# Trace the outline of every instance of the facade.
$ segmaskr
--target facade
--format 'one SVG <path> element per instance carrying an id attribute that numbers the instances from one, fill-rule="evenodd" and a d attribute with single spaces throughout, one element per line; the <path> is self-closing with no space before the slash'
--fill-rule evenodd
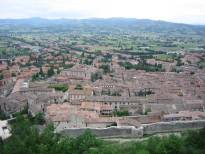
<path id="1" fill-rule="evenodd" d="M 111 115 L 113 110 L 112 109 L 111 105 L 106 104 L 106 105 L 102 103 L 96 102 L 82 102 L 80 108 L 81 110 L 86 111 L 90 111 L 98 113 L 96 114 L 105 115 Z"/>
<path id="2" fill-rule="evenodd" d="M 129 108 L 129 106 L 135 106 L 137 112 L 138 110 L 138 113 L 142 113 L 142 104 L 147 102 L 146 101 L 146 100 L 141 98 L 135 97 L 122 97 L 118 96 L 120 97 L 112 96 L 90 96 L 92 97 L 88 97 L 87 96 L 86 101 L 92 102 L 96 102 L 101 103 L 105 105 L 110 105 L 112 108 L 112 110 L 120 110 L 122 108 Z"/>
<path id="3" fill-rule="evenodd" d="M 97 69 L 91 66 L 82 65 L 78 64 L 80 65 L 76 65 L 70 69 L 65 70 L 60 74 L 63 76 L 67 77 L 67 79 L 80 80 L 90 80 L 91 78 L 91 74 L 96 72 L 97 70 Z"/>
<path id="4" fill-rule="evenodd" d="M 10 137 L 11 135 L 10 128 L 8 124 L 8 121 L 5 120 L 3 121 L 0 120 L 0 137 L 3 141 L 4 140 Z"/>

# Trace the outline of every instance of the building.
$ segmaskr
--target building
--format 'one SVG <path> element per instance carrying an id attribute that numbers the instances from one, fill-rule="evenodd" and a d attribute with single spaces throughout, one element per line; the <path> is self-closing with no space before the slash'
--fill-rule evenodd
<path id="1" fill-rule="evenodd" d="M 19 93 L 17 92 L 15 93 L 13 93 L 7 97 L 4 97 L 0 98 L 0 111 L 3 111 L 6 115 L 10 115 L 20 111 L 24 110 L 27 105 L 28 101 L 26 100 L 28 99 Z"/>
<path id="2" fill-rule="evenodd" d="M 118 97 L 114 96 L 91 96 L 86 98 L 86 101 L 91 102 L 96 102 L 101 103 L 105 105 L 110 105 L 112 108 L 112 110 L 119 110 L 123 108 L 132 109 L 130 108 L 128 107 L 130 106 L 135 106 L 136 112 L 134 113 L 142 113 L 142 104 L 147 103 L 147 100 L 143 99 L 145 98 L 133 97 L 128 97 L 116 96 Z M 133 111 L 130 111 L 131 112 L 133 113 L 135 111 L 131 110 Z M 127 111 L 129 112 L 129 110 Z"/>
<path id="3" fill-rule="evenodd" d="M 96 72 L 97 70 L 97 69 L 91 66 L 83 65 L 82 65 L 78 64 L 80 65 L 75 65 L 75 66 L 69 69 L 65 70 L 61 73 L 61 76 L 66 76 L 68 80 L 90 80 L 91 78 L 91 74 Z"/>
<path id="4" fill-rule="evenodd" d="M 190 111 L 192 112 L 188 111 L 180 111 L 179 113 L 173 114 L 168 114 L 163 116 L 162 120 L 165 121 L 179 121 L 194 120 L 198 120 L 205 119 L 205 112 L 195 111 Z"/>
<path id="5" fill-rule="evenodd" d="M 112 113 L 112 109 L 111 105 L 107 104 L 105 104 L 97 102 L 82 102 L 80 108 L 81 110 L 86 111 L 91 111 L 96 113 L 100 115 L 111 115 Z"/>
<path id="6" fill-rule="evenodd" d="M 1 121 L 0 119 L 0 138 L 3 140 L 9 138 L 11 136 L 10 129 L 9 124 L 8 126 L 8 121 L 7 120 Z"/>

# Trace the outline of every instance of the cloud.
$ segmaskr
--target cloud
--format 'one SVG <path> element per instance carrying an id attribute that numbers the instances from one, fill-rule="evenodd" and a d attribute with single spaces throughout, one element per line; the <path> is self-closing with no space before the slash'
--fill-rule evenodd
<path id="1" fill-rule="evenodd" d="M 205 23 L 205 1 L 199 0 L 0 0 L 0 18 L 18 18 L 33 17 L 56 18 L 78 18 L 101 17 L 107 18 L 110 17 L 123 17 L 146 18 L 160 20 L 164 20 L 180 22 L 181 21 L 186 22 Z"/>

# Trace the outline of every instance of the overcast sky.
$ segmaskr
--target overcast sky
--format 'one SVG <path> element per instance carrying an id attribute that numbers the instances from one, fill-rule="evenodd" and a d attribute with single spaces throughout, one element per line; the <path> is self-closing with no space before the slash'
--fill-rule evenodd
<path id="1" fill-rule="evenodd" d="M 0 0 L 0 18 L 28 18 L 32 17 L 55 18 L 85 18 L 98 17 L 102 18 L 117 17 L 146 18 L 147 19 L 163 20 L 177 22 L 197 24 L 205 24 L 205 0 Z"/>

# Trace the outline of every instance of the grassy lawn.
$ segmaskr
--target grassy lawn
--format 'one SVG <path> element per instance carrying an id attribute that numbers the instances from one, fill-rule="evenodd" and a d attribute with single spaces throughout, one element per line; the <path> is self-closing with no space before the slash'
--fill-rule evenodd
<path id="1" fill-rule="evenodd" d="M 68 89 L 68 85 L 64 84 L 53 84 L 49 86 L 49 88 L 53 88 L 58 91 L 66 92 Z"/>
<path id="2" fill-rule="evenodd" d="M 169 62 L 174 62 L 174 57 L 172 55 L 162 54 L 161 55 L 157 55 L 155 59 L 160 61 Z"/>

